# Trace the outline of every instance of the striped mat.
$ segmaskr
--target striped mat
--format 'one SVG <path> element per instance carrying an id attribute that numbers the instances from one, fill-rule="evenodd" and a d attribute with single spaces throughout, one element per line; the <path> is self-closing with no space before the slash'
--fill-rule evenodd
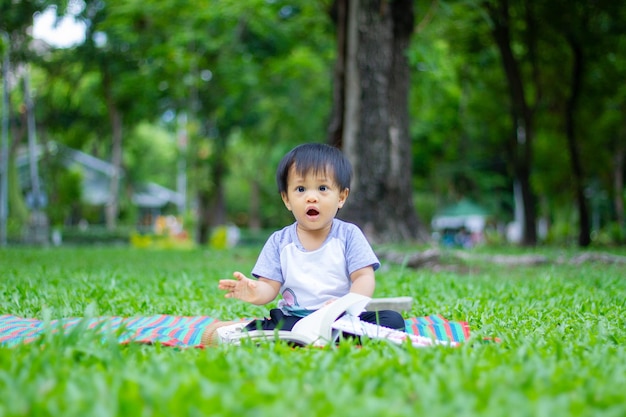
<path id="1" fill-rule="evenodd" d="M 189 316 L 157 315 L 141 317 L 118 317 L 68 318 L 53 320 L 46 322 L 38 319 L 22 318 L 11 315 L 0 315 L 0 346 L 13 346 L 34 341 L 41 337 L 46 331 L 55 332 L 70 332 L 83 329 L 88 329 L 116 334 L 119 343 L 143 343 L 148 344 L 159 343 L 165 346 L 178 347 L 203 347 L 201 341 L 202 334 L 206 327 L 217 319 L 206 316 Z M 465 322 L 457 322 L 449 321 L 438 315 L 405 319 L 407 333 L 423 336 L 442 341 L 464 342 L 470 337 L 469 325 Z"/>

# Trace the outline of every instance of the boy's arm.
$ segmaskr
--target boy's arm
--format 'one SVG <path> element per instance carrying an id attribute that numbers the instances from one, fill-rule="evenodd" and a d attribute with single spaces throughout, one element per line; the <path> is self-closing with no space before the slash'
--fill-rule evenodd
<path id="1" fill-rule="evenodd" d="M 375 277 L 374 270 L 372 266 L 368 266 L 357 270 L 353 272 L 350 276 L 352 283 L 350 291 L 351 292 L 363 295 L 368 297 L 372 297 L 375 289 Z"/>
<path id="2" fill-rule="evenodd" d="M 256 280 L 249 279 L 239 271 L 233 273 L 235 279 L 221 280 L 219 282 L 218 288 L 226 291 L 225 298 L 236 298 L 257 305 L 264 305 L 274 300 L 278 294 L 281 285 L 279 282 L 263 278 Z"/>

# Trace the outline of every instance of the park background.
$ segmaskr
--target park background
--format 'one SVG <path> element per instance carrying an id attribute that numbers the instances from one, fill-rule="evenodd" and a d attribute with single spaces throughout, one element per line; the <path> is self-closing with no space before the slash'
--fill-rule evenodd
<path id="1" fill-rule="evenodd" d="M 509 241 L 525 244 L 614 245 L 624 243 L 624 138 L 625 7 L 616 2 L 434 1 L 369 1 L 351 9 L 346 1 L 261 1 L 200 3 L 192 1 L 74 1 L 2 1 L 3 101 L 2 191 L 0 209 L 3 243 L 51 241 L 82 243 L 90 241 L 129 241 L 131 235 L 159 233 L 158 216 L 174 215 L 192 242 L 206 244 L 228 224 L 256 237 L 291 221 L 275 191 L 274 170 L 281 155 L 300 142 L 328 142 L 342 147 L 355 166 L 354 192 L 342 216 L 361 225 L 373 242 L 425 241 L 432 237 L 432 219 L 457 203 L 471 203 L 487 220 L 485 241 L 499 244 Z M 33 23 L 53 13 L 83 29 L 83 36 L 60 47 L 46 43 Z"/>
<path id="2" fill-rule="evenodd" d="M 626 295 L 624 235 L 625 4 L 616 1 L 436 0 L 301 0 L 217 0 L 0 1 L 3 82 L 0 217 L 0 319 L 34 320 L 49 326 L 30 344 L 11 336 L 0 344 L 0 416 L 244 416 L 508 416 L 533 417 L 626 416 Z M 119 342 L 116 334 L 87 331 L 80 324 L 96 318 L 166 315 L 228 319 L 263 316 L 268 308 L 225 299 L 216 284 L 235 270 L 250 271 L 267 233 L 292 221 L 277 195 L 273 176 L 278 159 L 296 144 L 313 141 L 339 144 L 356 167 L 352 209 L 341 213 L 364 228 L 383 264 L 377 272 L 376 297 L 410 296 L 413 301 L 403 317 L 439 316 L 468 323 L 471 337 L 457 348 L 437 347 L 422 349 L 364 340 L 362 344 L 296 349 L 284 344 L 225 346 L 203 349 Z M 53 11 L 84 29 L 74 41 L 62 45 L 42 41 L 40 20 Z M 440 222 L 462 229 L 484 219 L 487 228 L 479 246 L 433 237 L 431 226 Z M 72 331 L 50 328 L 51 321 L 76 318 L 79 325 Z M 471 224 L 458 223 L 459 207 L 472 208 Z M 237 245 L 229 244 L 229 229 L 239 232 Z"/>

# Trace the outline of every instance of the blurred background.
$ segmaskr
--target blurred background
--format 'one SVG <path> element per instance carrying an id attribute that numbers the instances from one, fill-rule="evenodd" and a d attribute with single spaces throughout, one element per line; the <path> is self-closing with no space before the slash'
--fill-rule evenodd
<path id="1" fill-rule="evenodd" d="M 0 151 L 0 245 L 119 243 L 143 247 L 219 247 L 262 242 L 269 232 L 294 221 L 277 194 L 274 176 L 277 163 L 290 148 L 305 142 L 325 142 L 342 148 L 356 168 L 350 204 L 339 215 L 360 225 L 374 243 L 431 242 L 453 247 L 500 244 L 617 245 L 626 243 L 624 215 L 626 132 L 626 3 L 600 0 L 548 1 L 514 0 L 293 0 L 93 0 L 37 1 L 0 0 L 0 49 L 2 57 L 2 139 Z"/>

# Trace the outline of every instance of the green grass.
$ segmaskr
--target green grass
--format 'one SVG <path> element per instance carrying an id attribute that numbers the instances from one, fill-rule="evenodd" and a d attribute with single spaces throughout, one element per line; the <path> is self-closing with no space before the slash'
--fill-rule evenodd
<path id="1" fill-rule="evenodd" d="M 74 333 L 64 336 L 48 334 L 38 342 L 11 348 L 0 346 L 0 416 L 190 416 L 213 415 L 254 416 L 540 416 L 626 416 L 626 269 L 624 265 L 584 264 L 578 266 L 554 263 L 531 267 L 501 267 L 474 261 L 452 271 L 413 270 L 388 263 L 378 273 L 377 297 L 411 295 L 415 301 L 408 317 L 438 313 L 449 319 L 469 321 L 473 339 L 459 348 L 417 349 L 370 342 L 359 347 L 346 343 L 336 348 L 293 349 L 283 345 L 221 347 L 210 349 L 176 349 L 159 346 L 121 345 L 90 333 Z M 0 250 L 0 313 L 36 318 L 56 318 L 98 315 L 149 315 L 154 314 L 209 315 L 225 319 L 263 315 L 266 309 L 223 298 L 216 288 L 218 279 L 229 276 L 235 268 L 247 273 L 254 263 L 258 247 L 223 251 L 144 251 L 127 248 L 57 249 L 19 249 Z M 555 260 L 576 254 L 547 249 L 540 252 Z M 502 343 L 481 343 L 484 337 L 500 337 Z"/>

